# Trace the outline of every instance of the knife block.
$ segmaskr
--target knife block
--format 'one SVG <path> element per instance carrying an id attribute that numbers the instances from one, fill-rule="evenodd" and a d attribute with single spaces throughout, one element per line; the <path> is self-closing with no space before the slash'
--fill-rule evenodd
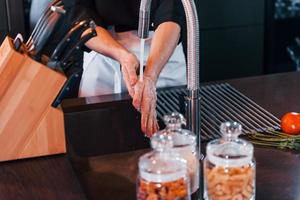
<path id="1" fill-rule="evenodd" d="M 63 86 L 66 80 L 65 76 L 35 61 L 29 57 L 14 50 L 11 39 L 7 37 L 4 41 L 0 48 L 0 145 L 1 149 L 0 154 L 0 161 L 4 161 L 42 156 L 57 154 L 66 152 L 64 124 L 64 117 L 61 109 L 53 108 L 51 104 Z"/>

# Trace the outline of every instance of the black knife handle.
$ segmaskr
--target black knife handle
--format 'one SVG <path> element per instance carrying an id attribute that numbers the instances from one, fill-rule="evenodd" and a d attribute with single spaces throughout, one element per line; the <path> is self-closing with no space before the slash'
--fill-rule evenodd
<path id="1" fill-rule="evenodd" d="M 18 33 L 13 42 L 14 46 L 14 49 L 19 52 L 20 52 L 20 50 L 24 40 L 22 35 L 19 33 Z"/>
<path id="2" fill-rule="evenodd" d="M 78 70 L 70 76 L 69 76 L 68 80 L 67 80 L 52 104 L 52 107 L 56 108 L 69 93 L 72 89 L 72 88 L 78 80 L 79 79 L 81 78 L 80 74 L 82 73 L 82 69 Z"/>
<path id="3" fill-rule="evenodd" d="M 59 59 L 62 53 L 65 49 L 66 47 L 71 41 L 76 33 L 80 33 L 85 31 L 88 27 L 89 23 L 87 20 L 83 20 L 75 25 L 65 36 L 59 43 L 55 49 L 50 57 L 50 58 L 51 61 L 55 61 Z M 80 35 L 81 37 L 81 34 Z"/>
<path id="4" fill-rule="evenodd" d="M 88 33 L 82 37 L 70 51 L 68 51 L 66 55 L 61 59 L 61 63 L 63 67 L 62 66 L 63 70 L 65 65 L 66 66 L 68 62 L 68 59 L 70 59 L 72 55 L 75 51 L 81 50 L 81 47 L 88 41 L 92 38 L 96 36 L 97 36 L 96 30 L 93 29 L 90 33 Z"/>

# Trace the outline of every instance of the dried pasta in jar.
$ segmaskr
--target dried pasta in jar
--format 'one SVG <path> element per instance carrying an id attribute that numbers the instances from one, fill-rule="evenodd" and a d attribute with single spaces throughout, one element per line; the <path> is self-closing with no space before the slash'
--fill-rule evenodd
<path id="1" fill-rule="evenodd" d="M 141 179 L 138 184 L 137 199 L 140 200 L 187 200 L 188 198 L 188 184 L 186 180 L 182 178 L 181 179 L 169 182 L 149 182 L 145 180 Z"/>
<path id="2" fill-rule="evenodd" d="M 190 200 L 190 182 L 188 174 L 187 165 L 187 161 L 182 158 L 180 154 L 176 152 L 173 148 L 173 140 L 171 136 L 167 135 L 156 134 L 151 137 L 151 145 L 154 151 L 147 153 L 140 157 L 138 165 L 139 169 L 139 176 L 137 184 L 137 200 Z"/>
<path id="3" fill-rule="evenodd" d="M 206 164 L 204 169 L 205 177 L 205 181 L 206 193 L 207 199 L 214 200 L 249 200 L 254 199 L 255 191 L 255 168 L 252 164 L 238 167 L 231 167 L 215 166 L 212 164 Z"/>
<path id="4" fill-rule="evenodd" d="M 204 163 L 204 198 L 207 200 L 255 200 L 255 177 L 256 171 L 255 162 L 253 156 L 253 145 L 247 141 L 237 138 L 241 133 L 241 125 L 235 122 L 226 122 L 221 125 L 222 138 L 209 142 L 207 146 L 206 157 Z"/>

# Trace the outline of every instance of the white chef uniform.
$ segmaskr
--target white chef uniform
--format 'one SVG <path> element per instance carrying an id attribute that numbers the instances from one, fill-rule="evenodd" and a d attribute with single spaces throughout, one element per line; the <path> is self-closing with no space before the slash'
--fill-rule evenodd
<path id="1" fill-rule="evenodd" d="M 84 53 L 84 62 L 83 67 L 84 71 L 82 77 L 79 90 L 79 96 L 82 97 L 95 96 L 107 94 L 127 92 L 126 86 L 123 79 L 122 74 L 120 67 L 120 63 L 115 60 L 108 57 L 102 55 L 94 51 L 89 52 L 91 53 Z M 181 42 L 176 48 L 173 53 L 168 62 L 164 67 L 160 74 L 158 79 L 157 86 L 159 88 L 186 84 L 186 63 Z M 130 31 L 117 33 L 110 29 L 111 34 L 116 40 L 131 52 L 135 54 L 139 60 L 140 46 L 140 40 L 137 35 L 137 31 Z M 154 33 L 152 30 L 149 34 L 150 37 L 145 41 L 144 66 L 145 64 L 149 53 L 152 37 Z"/>

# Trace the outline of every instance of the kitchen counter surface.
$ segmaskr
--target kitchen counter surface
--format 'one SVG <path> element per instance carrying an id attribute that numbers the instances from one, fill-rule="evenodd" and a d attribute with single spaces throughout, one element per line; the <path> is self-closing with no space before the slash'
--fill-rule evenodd
<path id="1" fill-rule="evenodd" d="M 140 150 L 131 152 L 100 156 L 86 157 L 77 156 L 72 150 L 66 155 L 60 155 L 47 157 L 0 163 L 0 199 L 16 200 L 21 199 L 115 199 L 121 200 L 124 199 L 135 199 L 135 183 L 138 157 L 147 150 Z M 257 194 L 256 199 L 269 200 L 296 200 L 300 199 L 300 151 L 285 151 L 259 147 L 255 147 L 255 156 L 257 164 Z M 256 77 L 238 79 L 226 81 L 279 118 L 285 113 L 291 111 L 300 112 L 300 73 L 290 73 L 278 74 Z"/>
<path id="2" fill-rule="evenodd" d="M 0 200 L 33 200 L 37 199 L 50 200 L 85 200 L 86 198 L 75 174 L 66 155 L 58 155 L 46 157 L 36 158 L 14 161 L 4 162 L 0 163 Z"/>

